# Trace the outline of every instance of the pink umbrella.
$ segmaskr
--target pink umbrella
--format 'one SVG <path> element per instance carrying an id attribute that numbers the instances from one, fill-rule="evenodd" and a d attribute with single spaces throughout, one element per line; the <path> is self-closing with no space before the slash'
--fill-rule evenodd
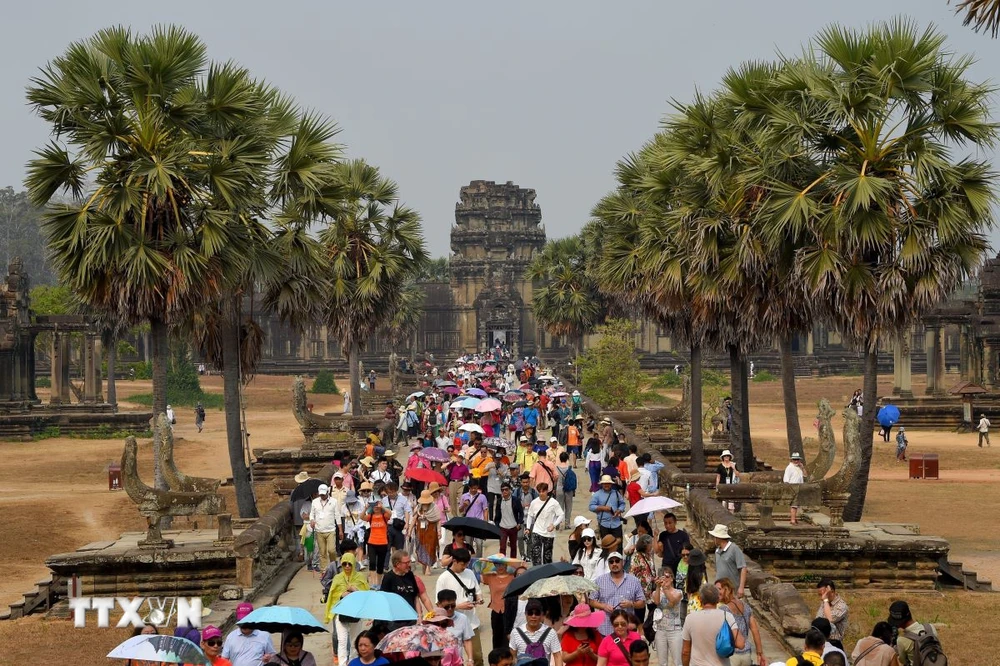
<path id="1" fill-rule="evenodd" d="M 484 372 L 494 372 L 496 371 L 496 367 L 492 365 L 489 365 L 484 368 Z"/>
<path id="2" fill-rule="evenodd" d="M 442 392 L 451 395 L 457 395 L 461 393 L 461 390 L 454 386 L 443 387 Z"/>
<path id="3" fill-rule="evenodd" d="M 480 412 L 490 412 L 498 410 L 502 408 L 502 405 L 500 401 L 494 398 L 488 398 L 483 400 L 475 407 L 475 411 Z"/>

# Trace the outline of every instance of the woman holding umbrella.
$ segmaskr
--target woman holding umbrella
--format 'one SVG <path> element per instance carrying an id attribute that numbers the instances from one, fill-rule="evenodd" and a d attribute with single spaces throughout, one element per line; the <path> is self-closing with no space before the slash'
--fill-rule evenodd
<path id="1" fill-rule="evenodd" d="M 359 628 L 356 618 L 344 618 L 333 615 L 332 610 L 335 605 L 352 592 L 370 589 L 367 578 L 358 570 L 356 558 L 352 553 L 344 553 L 341 558 L 341 572 L 334 576 L 327 596 L 326 611 L 324 621 L 328 623 L 333 621 L 338 640 L 338 658 L 340 664 L 346 664 L 350 656 L 351 646 L 351 635 L 352 629 Z"/>
<path id="2" fill-rule="evenodd" d="M 277 664 L 283 664 L 287 666 L 318 666 L 313 654 L 303 649 L 303 634 L 296 630 L 287 630 L 282 633 L 281 648 L 279 654 L 273 655 L 268 663 Z"/>
<path id="3" fill-rule="evenodd" d="M 417 501 L 417 514 L 411 529 L 415 532 L 416 540 L 416 557 L 422 566 L 424 575 L 430 575 L 431 567 L 436 563 L 439 546 L 439 527 L 441 520 L 440 512 L 430 489 L 424 489 Z"/>

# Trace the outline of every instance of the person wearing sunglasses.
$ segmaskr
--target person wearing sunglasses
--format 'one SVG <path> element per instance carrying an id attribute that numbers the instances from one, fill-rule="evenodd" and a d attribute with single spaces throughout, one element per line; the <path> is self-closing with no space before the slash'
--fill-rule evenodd
<path id="1" fill-rule="evenodd" d="M 537 599 L 532 599 L 527 602 L 525 609 L 525 624 L 515 627 L 510 636 L 510 647 L 516 655 L 524 655 L 537 659 L 547 659 L 555 666 L 562 666 L 562 648 L 558 634 L 553 628 L 543 623 L 543 610 L 542 603 Z"/>
<path id="2" fill-rule="evenodd" d="M 641 636 L 637 632 L 629 630 L 629 624 L 631 620 L 630 613 L 623 609 L 618 609 L 611 613 L 610 622 L 612 630 L 601 642 L 597 652 L 598 656 L 597 666 L 631 666 L 629 650 L 633 642 L 641 640 Z"/>
<path id="3" fill-rule="evenodd" d="M 341 572 L 333 577 L 327 598 L 324 622 L 328 623 L 333 622 L 337 638 L 337 647 L 339 664 L 347 664 L 351 656 L 351 648 L 353 641 L 352 633 L 356 632 L 361 629 L 360 623 L 353 618 L 342 618 L 333 614 L 333 607 L 344 597 L 353 592 L 370 589 L 368 579 L 362 572 L 358 571 L 357 561 L 353 553 L 348 552 L 341 555 Z"/>
<path id="4" fill-rule="evenodd" d="M 285 630 L 282 634 L 281 650 L 279 654 L 273 656 L 268 663 L 273 664 L 280 664 L 288 666 L 318 666 L 313 654 L 303 649 L 304 640 L 301 632 L 293 630 Z"/>
<path id="5" fill-rule="evenodd" d="M 212 666 L 232 666 L 232 663 L 227 659 L 221 656 L 224 641 L 222 633 L 220 629 L 212 625 L 208 625 L 203 629 L 202 634 L 201 647 Z"/>
<path id="6" fill-rule="evenodd" d="M 609 614 L 621 609 L 634 613 L 635 609 L 644 608 L 646 603 L 646 597 L 641 583 L 637 577 L 624 571 L 624 558 L 620 552 L 611 552 L 607 558 L 609 573 L 598 575 L 594 582 L 598 586 L 598 590 L 592 593 L 589 600 L 591 607 L 597 610 L 602 610 Z M 613 629 L 611 619 L 606 619 L 599 628 L 599 632 L 604 636 L 610 635 Z"/>

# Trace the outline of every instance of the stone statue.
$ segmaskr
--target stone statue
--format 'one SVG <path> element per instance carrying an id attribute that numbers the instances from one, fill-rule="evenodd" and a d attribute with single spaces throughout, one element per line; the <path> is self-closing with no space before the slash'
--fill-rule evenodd
<path id="1" fill-rule="evenodd" d="M 819 423 L 819 449 L 815 458 L 808 463 L 805 468 L 807 480 L 822 480 L 830 470 L 834 461 L 836 450 L 836 443 L 831 424 L 831 420 L 834 413 L 827 400 L 821 400 L 819 406 L 819 413 L 817 419 Z"/>
<path id="2" fill-rule="evenodd" d="M 212 478 L 190 477 L 178 470 L 174 458 L 174 443 L 173 430 L 168 422 L 165 414 L 161 413 L 155 418 L 153 432 L 153 441 L 159 444 L 153 448 L 159 450 L 160 467 L 169 490 L 177 492 L 204 493 L 216 493 L 222 480 Z"/>

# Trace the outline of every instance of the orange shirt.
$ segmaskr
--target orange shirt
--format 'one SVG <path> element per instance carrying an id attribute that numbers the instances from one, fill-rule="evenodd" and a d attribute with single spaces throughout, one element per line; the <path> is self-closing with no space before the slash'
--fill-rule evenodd
<path id="1" fill-rule="evenodd" d="M 575 426 L 569 426 L 567 430 L 567 446 L 579 446 L 580 444 L 579 429 Z"/>
<path id="2" fill-rule="evenodd" d="M 370 531 L 368 543 L 374 545 L 388 545 L 387 530 L 387 524 L 384 513 L 380 514 L 373 514 L 369 517 Z"/>

